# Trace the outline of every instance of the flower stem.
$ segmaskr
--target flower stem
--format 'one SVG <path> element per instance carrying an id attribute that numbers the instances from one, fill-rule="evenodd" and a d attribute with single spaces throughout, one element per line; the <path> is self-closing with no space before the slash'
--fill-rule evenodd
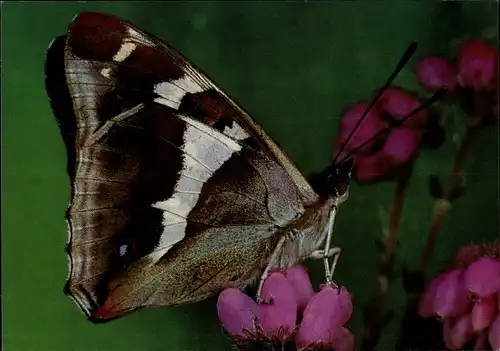
<path id="1" fill-rule="evenodd" d="M 452 196 L 459 190 L 456 188 L 460 186 L 460 174 L 471 146 L 477 128 L 476 124 L 470 123 L 462 139 L 454 159 L 451 171 L 448 180 L 443 189 L 443 195 L 441 199 L 436 200 L 435 204 L 434 215 L 430 230 L 428 234 L 426 243 L 421 260 L 421 271 L 424 277 L 427 271 L 436 246 L 438 236 L 443 226 L 445 216 L 451 207 Z"/>
<path id="2" fill-rule="evenodd" d="M 397 182 L 390 214 L 388 233 L 386 241 L 385 250 L 385 259 L 389 262 L 393 261 L 395 251 L 397 242 L 397 238 L 401 216 L 403 208 L 405 194 L 410 181 L 412 168 L 413 164 L 406 167 L 401 175 L 397 178 Z"/>
<path id="3" fill-rule="evenodd" d="M 376 348 L 383 324 L 379 317 L 382 304 L 388 292 L 389 282 L 392 275 L 394 264 L 395 252 L 397 244 L 397 238 L 406 190 L 408 187 L 412 172 L 413 163 L 409 163 L 402 171 L 396 180 L 396 186 L 393 198 L 392 206 L 390 211 L 389 226 L 387 232 L 384 249 L 380 256 L 379 276 L 378 276 L 376 290 L 369 304 L 365 308 L 364 319 L 364 327 L 361 350 L 373 350 Z"/>

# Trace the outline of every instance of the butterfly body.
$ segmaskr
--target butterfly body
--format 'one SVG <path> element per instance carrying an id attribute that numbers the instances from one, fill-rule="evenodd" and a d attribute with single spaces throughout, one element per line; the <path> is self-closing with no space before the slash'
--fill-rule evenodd
<path id="1" fill-rule="evenodd" d="M 315 190 L 281 149 L 248 114 L 179 53 L 156 38 L 115 17 L 99 13 L 82 13 L 74 19 L 66 35 L 55 39 L 48 51 L 46 65 L 46 86 L 53 110 L 60 127 L 68 155 L 68 172 L 72 188 L 71 203 L 68 209 L 70 274 L 65 290 L 93 322 L 106 321 L 143 307 L 170 306 L 199 301 L 229 286 L 243 288 L 260 275 L 263 269 L 288 267 L 318 251 L 329 234 L 337 206 L 347 197 L 347 192 L 339 194 L 338 185 L 330 180 L 337 169 L 327 168 L 320 177 L 323 181 L 321 191 Z"/>

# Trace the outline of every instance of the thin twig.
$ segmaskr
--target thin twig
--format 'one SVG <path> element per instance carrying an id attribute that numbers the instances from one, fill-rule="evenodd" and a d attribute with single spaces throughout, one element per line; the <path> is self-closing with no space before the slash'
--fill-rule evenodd
<path id="1" fill-rule="evenodd" d="M 451 198 L 454 192 L 458 191 L 457 187 L 460 186 L 460 173 L 462 169 L 469 151 L 472 144 L 473 138 L 478 127 L 477 125 L 471 123 L 468 127 L 462 139 L 454 159 L 451 171 L 448 180 L 443 189 L 444 193 L 441 199 L 436 200 L 434 215 L 429 233 L 427 237 L 426 245 L 422 254 L 421 263 L 421 273 L 425 276 L 427 271 L 436 246 L 437 240 L 443 226 L 444 219 L 451 206 Z"/>
<path id="2" fill-rule="evenodd" d="M 394 265 L 395 259 L 395 252 L 397 244 L 397 239 L 406 190 L 408 187 L 412 172 L 413 163 L 409 163 L 397 178 L 395 190 L 390 214 L 389 225 L 383 252 L 380 257 L 380 265 L 376 288 L 372 299 L 365 309 L 365 318 L 361 349 L 365 351 L 374 350 L 377 345 L 382 327 L 380 317 L 380 313 L 382 305 L 388 292 L 388 288 Z"/>

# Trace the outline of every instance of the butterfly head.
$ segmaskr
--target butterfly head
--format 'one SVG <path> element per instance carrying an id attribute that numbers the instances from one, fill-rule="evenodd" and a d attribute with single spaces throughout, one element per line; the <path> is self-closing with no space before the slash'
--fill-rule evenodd
<path id="1" fill-rule="evenodd" d="M 318 194 L 322 196 L 338 197 L 339 202 L 344 202 L 348 196 L 352 170 L 354 166 L 354 159 L 350 157 L 339 163 L 333 163 L 321 172 L 312 175 L 310 179 L 310 183 Z"/>

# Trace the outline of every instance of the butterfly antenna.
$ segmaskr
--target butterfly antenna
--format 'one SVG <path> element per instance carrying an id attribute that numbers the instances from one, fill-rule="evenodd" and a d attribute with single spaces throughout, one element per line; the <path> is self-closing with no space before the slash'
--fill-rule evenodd
<path id="1" fill-rule="evenodd" d="M 335 157 L 333 163 L 335 164 L 352 137 L 368 114 L 370 110 L 375 104 L 378 100 L 391 84 L 396 77 L 409 60 L 416 50 L 417 46 L 417 42 L 412 42 L 408 47 L 402 56 L 399 62 L 394 70 L 387 80 L 383 87 L 379 90 L 377 94 L 366 109 L 350 133 L 346 140 L 341 147 L 341 148 Z"/>
<path id="2" fill-rule="evenodd" d="M 378 133 L 364 142 L 358 146 L 350 153 L 343 158 L 339 163 L 340 165 L 348 159 L 359 150 L 376 139 L 383 135 L 387 134 L 390 130 L 396 126 L 400 126 L 408 119 L 417 113 L 431 105 L 441 98 L 447 90 L 445 86 L 434 93 L 430 98 L 413 110 L 403 118 L 394 122 L 392 126 L 387 127 L 383 129 Z"/>

